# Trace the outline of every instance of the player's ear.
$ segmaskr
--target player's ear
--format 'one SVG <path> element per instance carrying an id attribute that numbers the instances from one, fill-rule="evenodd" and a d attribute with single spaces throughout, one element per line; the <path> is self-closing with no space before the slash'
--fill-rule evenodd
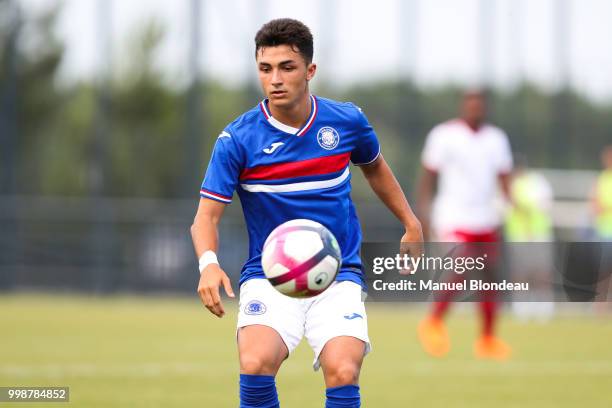
<path id="1" fill-rule="evenodd" d="M 317 68 L 315 63 L 310 63 L 307 68 L 307 72 L 306 77 L 307 81 L 309 81 L 314 77 L 316 72 L 316 68 Z"/>

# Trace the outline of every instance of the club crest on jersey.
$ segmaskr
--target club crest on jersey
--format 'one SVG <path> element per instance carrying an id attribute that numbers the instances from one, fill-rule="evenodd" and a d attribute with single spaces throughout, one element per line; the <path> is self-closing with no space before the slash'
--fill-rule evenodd
<path id="1" fill-rule="evenodd" d="M 244 311 L 248 315 L 260 315 L 265 313 L 266 311 L 266 306 L 261 302 L 257 300 L 253 300 L 246 304 Z"/>
<path id="2" fill-rule="evenodd" d="M 331 127 L 327 126 L 322 128 L 318 131 L 317 138 L 318 144 L 323 148 L 327 150 L 331 150 L 335 148 L 339 143 L 340 136 L 336 130 Z"/>

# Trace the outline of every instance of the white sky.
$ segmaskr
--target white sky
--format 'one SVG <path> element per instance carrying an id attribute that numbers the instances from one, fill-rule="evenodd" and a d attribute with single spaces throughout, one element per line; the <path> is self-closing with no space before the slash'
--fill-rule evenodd
<path id="1" fill-rule="evenodd" d="M 569 23 L 563 32 L 568 41 L 562 49 L 569 57 L 569 81 L 581 91 L 599 100 L 612 100 L 612 1 L 604 0 L 314 0 L 309 1 L 279 0 L 202 0 L 201 73 L 232 84 L 254 76 L 253 36 L 262 23 L 274 17 L 294 17 L 309 25 L 315 38 L 315 60 L 319 65 L 319 75 L 338 84 L 366 82 L 407 72 L 423 85 L 441 85 L 450 81 L 470 85 L 476 84 L 483 76 L 483 66 L 491 67 L 487 76 L 497 85 L 510 87 L 521 77 L 526 77 L 549 89 L 558 85 L 561 75 L 554 45 L 555 34 L 554 13 L 564 1 L 569 5 Z M 166 26 L 166 36 L 157 61 L 170 81 L 180 84 L 186 79 L 187 53 L 189 46 L 189 0 L 65 0 L 57 32 L 68 43 L 62 73 L 64 79 L 91 77 L 99 71 L 104 57 L 100 50 L 98 15 L 100 2 L 112 3 L 112 46 L 114 67 L 121 66 L 129 56 L 126 52 L 129 38 L 149 20 L 154 19 Z M 19 0 L 27 13 L 37 13 L 57 0 Z M 488 5 L 494 18 L 489 20 L 487 35 L 482 35 L 481 13 L 483 4 Z M 483 57 L 488 42 L 492 57 L 489 62 Z"/>

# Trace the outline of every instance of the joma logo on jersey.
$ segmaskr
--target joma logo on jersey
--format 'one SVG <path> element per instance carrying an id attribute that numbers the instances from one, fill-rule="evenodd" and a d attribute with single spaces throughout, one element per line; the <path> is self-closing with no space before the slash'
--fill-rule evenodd
<path id="1" fill-rule="evenodd" d="M 282 142 L 274 142 L 276 143 L 272 143 L 270 147 L 263 149 L 263 152 L 268 154 L 272 154 L 275 151 L 281 146 L 285 144 Z"/>
<path id="2" fill-rule="evenodd" d="M 327 126 L 322 128 L 318 131 L 317 138 L 318 144 L 323 148 L 327 150 L 331 150 L 335 148 L 339 143 L 340 138 L 338 132 L 332 127 Z"/>

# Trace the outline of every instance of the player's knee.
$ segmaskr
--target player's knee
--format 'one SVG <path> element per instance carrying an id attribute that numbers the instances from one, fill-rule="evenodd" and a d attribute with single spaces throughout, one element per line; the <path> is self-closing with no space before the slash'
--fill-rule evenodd
<path id="1" fill-rule="evenodd" d="M 245 374 L 256 375 L 275 375 L 277 370 L 274 363 L 260 356 L 254 355 L 245 355 L 240 358 L 241 373 Z"/>
<path id="2" fill-rule="evenodd" d="M 358 383 L 360 369 L 359 365 L 354 362 L 348 361 L 336 364 L 328 369 L 326 375 L 327 384 L 331 387 L 354 384 Z"/>

